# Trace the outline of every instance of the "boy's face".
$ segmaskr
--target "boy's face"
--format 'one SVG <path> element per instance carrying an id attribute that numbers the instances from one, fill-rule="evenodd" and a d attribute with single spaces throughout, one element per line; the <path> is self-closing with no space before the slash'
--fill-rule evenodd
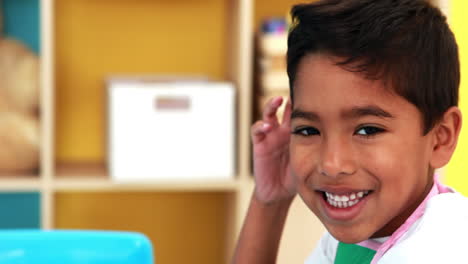
<path id="1" fill-rule="evenodd" d="M 336 239 L 346 243 L 357 243 L 372 237 L 390 236 L 406 219 L 424 198 L 432 186 L 432 177 L 429 166 L 433 143 L 432 131 L 423 137 L 422 116 L 415 106 L 384 88 L 382 82 L 363 79 L 359 74 L 347 71 L 335 65 L 331 57 L 324 55 L 308 55 L 302 59 L 297 72 L 291 126 L 290 158 L 292 170 L 298 182 L 298 192 L 306 204 L 317 216 Z"/>

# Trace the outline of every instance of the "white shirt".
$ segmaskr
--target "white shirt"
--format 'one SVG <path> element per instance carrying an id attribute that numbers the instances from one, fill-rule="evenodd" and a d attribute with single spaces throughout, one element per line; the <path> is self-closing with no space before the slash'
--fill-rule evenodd
<path id="1" fill-rule="evenodd" d="M 468 244 L 465 239 L 468 237 L 468 199 L 458 193 L 443 193 L 435 196 L 428 200 L 424 214 L 415 222 L 411 226 L 398 242 L 389 249 L 378 261 L 379 264 L 390 264 L 439 263 L 468 263 Z M 335 258 L 338 241 L 327 232 L 320 240 L 317 247 L 305 262 L 307 264 L 333 264 Z"/>

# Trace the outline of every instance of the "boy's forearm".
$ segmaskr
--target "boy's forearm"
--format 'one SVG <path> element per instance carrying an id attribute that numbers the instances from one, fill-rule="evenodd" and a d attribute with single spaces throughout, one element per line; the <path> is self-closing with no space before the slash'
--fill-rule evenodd
<path id="1" fill-rule="evenodd" d="M 254 195 L 251 200 L 247 215 L 240 235 L 232 263 L 235 264 L 250 264 L 275 263 L 278 251 L 280 241 L 284 226 L 292 200 L 285 201 L 267 205 L 257 200 Z"/>

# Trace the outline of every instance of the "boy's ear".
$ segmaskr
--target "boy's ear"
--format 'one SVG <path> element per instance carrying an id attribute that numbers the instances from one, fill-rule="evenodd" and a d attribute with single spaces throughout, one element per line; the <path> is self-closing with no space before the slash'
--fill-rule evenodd
<path id="1" fill-rule="evenodd" d="M 432 168 L 439 168 L 445 166 L 449 161 L 456 147 L 458 139 L 462 124 L 462 116 L 461 112 L 458 107 L 455 106 L 448 109 L 444 114 L 442 118 L 433 129 L 434 137 L 433 151 L 430 163 Z"/>

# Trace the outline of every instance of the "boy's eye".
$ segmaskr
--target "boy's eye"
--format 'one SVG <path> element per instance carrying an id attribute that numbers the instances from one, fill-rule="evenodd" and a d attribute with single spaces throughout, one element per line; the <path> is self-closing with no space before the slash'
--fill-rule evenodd
<path id="1" fill-rule="evenodd" d="M 380 133 L 384 131 L 384 129 L 378 127 L 370 126 L 366 126 L 359 128 L 356 132 L 356 134 L 363 136 L 369 136 L 374 135 Z"/>
<path id="2" fill-rule="evenodd" d="M 310 127 L 303 127 L 301 128 L 295 129 L 293 132 L 293 134 L 302 135 L 300 136 L 305 136 L 320 135 L 320 133 L 316 128 Z"/>

